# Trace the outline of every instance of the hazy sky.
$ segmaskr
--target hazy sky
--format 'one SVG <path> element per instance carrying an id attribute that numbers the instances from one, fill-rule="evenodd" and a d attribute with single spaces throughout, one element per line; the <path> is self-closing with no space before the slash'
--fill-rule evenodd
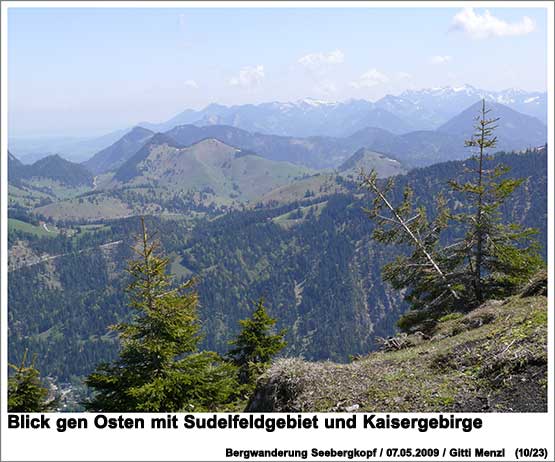
<path id="1" fill-rule="evenodd" d="M 187 108 L 200 108 L 212 102 L 230 105 L 278 100 L 289 101 L 307 97 L 329 100 L 360 98 L 375 100 L 388 93 L 398 94 L 405 89 L 468 84 L 489 90 L 498 90 L 510 87 L 544 91 L 546 86 L 546 15 L 544 9 L 520 8 L 471 9 L 423 8 L 244 9 L 79 8 L 10 8 L 8 13 L 9 83 L 9 126 L 11 135 L 93 135 L 127 127 L 141 121 L 160 122 Z"/>

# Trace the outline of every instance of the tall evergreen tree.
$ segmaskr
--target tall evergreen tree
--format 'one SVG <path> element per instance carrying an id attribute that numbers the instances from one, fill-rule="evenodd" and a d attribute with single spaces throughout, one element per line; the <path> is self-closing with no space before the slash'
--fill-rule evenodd
<path id="1" fill-rule="evenodd" d="M 496 147 L 497 138 L 494 134 L 499 118 L 491 118 L 483 99 L 481 113 L 476 117 L 475 134 L 464 144 L 475 151 L 464 174 L 465 182 L 454 180 L 449 182 L 453 191 L 463 195 L 463 200 L 468 206 L 465 211 L 451 216 L 466 231 L 463 239 L 459 240 L 450 247 L 445 258 L 457 267 L 455 276 L 467 290 L 465 298 L 469 306 L 474 306 L 482 303 L 489 298 L 503 297 L 511 294 L 529 280 L 542 267 L 542 261 L 538 253 L 538 247 L 533 237 L 537 231 L 533 229 L 524 229 L 516 224 L 502 224 L 499 208 L 522 183 L 523 179 L 502 178 L 508 171 L 507 167 L 500 165 L 490 169 L 488 163 L 492 159 L 488 152 Z"/>
<path id="2" fill-rule="evenodd" d="M 436 215 L 433 221 L 429 219 L 424 208 L 414 206 L 414 193 L 410 185 L 404 188 L 402 201 L 396 206 L 389 196 L 394 186 L 394 179 L 390 178 L 383 184 L 379 184 L 376 172 L 372 171 L 369 175 L 361 172 L 362 185 L 374 193 L 373 208 L 363 210 L 377 223 L 372 235 L 373 239 L 387 245 L 397 245 L 406 247 L 409 251 L 383 267 L 383 279 L 391 284 L 394 288 L 405 291 L 404 298 L 410 305 L 412 309 L 401 321 L 401 328 L 407 320 L 411 326 L 431 318 L 442 310 L 445 304 L 458 301 L 460 287 L 447 270 L 441 251 L 440 234 L 448 225 L 448 210 L 444 198 L 440 195 L 436 201 Z"/>
<path id="3" fill-rule="evenodd" d="M 236 347 L 229 351 L 228 355 L 239 369 L 239 379 L 242 384 L 249 384 L 253 385 L 256 379 L 268 366 L 272 358 L 287 345 L 284 340 L 285 330 L 272 335 L 271 330 L 276 323 L 276 319 L 272 318 L 267 314 L 263 299 L 259 299 L 256 304 L 255 310 L 250 318 L 239 321 L 242 328 L 236 340 L 229 342 Z"/>
<path id="4" fill-rule="evenodd" d="M 166 412 L 215 410 L 229 399 L 236 386 L 236 369 L 223 361 L 215 352 L 198 352 L 198 343 L 200 339 L 197 311 L 198 295 L 192 289 L 193 282 L 189 281 L 175 288 L 171 288 L 171 278 L 165 273 L 169 260 L 158 255 L 159 243 L 148 236 L 143 219 L 139 244 L 134 248 L 139 258 L 130 262 L 128 270 L 132 280 L 127 289 L 135 315 L 131 321 L 118 324 L 112 328 L 120 334 L 121 346 L 119 359 L 113 363 L 100 365 L 86 380 L 87 385 L 97 392 L 85 405 L 88 410 L 108 412 Z"/>
<path id="5" fill-rule="evenodd" d="M 25 351 L 22 362 L 19 366 L 11 364 L 8 365 L 15 372 L 8 379 L 8 412 L 43 412 L 51 410 L 54 406 L 55 400 L 48 400 L 48 389 L 41 383 L 39 371 L 34 366 L 34 360 L 26 366 L 27 356 L 27 351 Z"/>
<path id="6" fill-rule="evenodd" d="M 523 180 L 519 179 L 502 178 L 508 169 L 502 166 L 488 167 L 488 150 L 495 148 L 497 141 L 494 132 L 498 119 L 491 118 L 483 100 L 481 112 L 476 119 L 475 134 L 464 144 L 476 150 L 462 174 L 466 181 L 450 180 L 452 196 L 462 203 L 463 212 L 454 213 L 448 209 L 446 201 L 440 196 L 437 202 L 436 217 L 429 221 L 423 208 L 414 209 L 412 190 L 407 187 L 400 205 L 394 206 L 387 196 L 393 185 L 393 178 L 380 187 L 375 172 L 362 176 L 362 184 L 375 194 L 374 207 L 366 212 L 378 224 L 372 237 L 383 243 L 408 245 L 413 251 L 384 267 L 384 279 L 390 282 L 394 288 L 406 290 L 405 297 L 411 308 L 398 322 L 402 330 L 412 330 L 432 325 L 439 316 L 447 312 L 472 309 L 488 299 L 508 296 L 525 283 L 542 267 L 542 261 L 533 238 L 534 229 L 522 229 L 518 224 L 502 224 L 499 209 Z M 463 237 L 451 243 L 440 242 L 441 232 L 448 229 L 459 229 Z"/>

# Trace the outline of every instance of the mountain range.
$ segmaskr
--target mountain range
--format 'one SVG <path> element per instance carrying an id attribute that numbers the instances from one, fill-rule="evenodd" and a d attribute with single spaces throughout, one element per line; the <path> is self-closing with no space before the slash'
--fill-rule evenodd
<path id="1" fill-rule="evenodd" d="M 318 136 L 333 137 L 347 137 L 364 128 L 371 127 L 383 129 L 396 135 L 405 134 L 412 131 L 435 130 L 484 97 L 487 102 L 502 104 L 516 111 L 536 118 L 543 124 L 547 124 L 547 92 L 529 92 L 517 89 L 509 89 L 501 91 L 488 91 L 465 85 L 461 87 L 447 87 L 405 91 L 398 95 L 387 95 L 375 102 L 364 100 L 351 100 L 339 102 L 322 101 L 308 98 L 294 102 L 275 102 L 229 106 L 211 104 L 201 110 L 188 109 L 161 123 L 142 122 L 137 125 L 154 132 L 166 132 L 179 125 L 194 125 L 198 126 L 225 125 L 243 129 L 250 132 L 299 138 Z M 25 163 L 29 163 L 47 155 L 57 153 L 71 161 L 82 161 L 109 146 L 131 130 L 127 128 L 98 137 L 90 138 L 9 138 L 9 148 Z"/>
<path id="2" fill-rule="evenodd" d="M 317 136 L 304 138 L 258 133 L 227 125 L 178 125 L 165 132 L 165 136 L 181 146 L 188 146 L 207 138 L 214 138 L 239 149 L 252 151 L 270 160 L 290 162 L 314 169 L 336 168 L 357 150 L 364 148 L 383 153 L 389 157 L 394 157 L 407 167 L 419 167 L 442 161 L 461 159 L 471 154 L 463 142 L 473 134 L 475 119 L 481 108 L 481 102 L 476 102 L 435 130 L 417 130 L 402 134 L 395 134 L 382 128 L 371 126 L 363 128 L 346 137 Z M 547 127 L 536 118 L 518 112 L 499 103 L 489 102 L 490 116 L 500 118 L 498 125 L 498 150 L 521 150 L 545 144 L 547 137 Z M 101 151 L 83 164 L 96 174 L 116 170 L 134 155 L 154 135 L 153 131 L 140 127 L 135 127 L 117 142 Z"/>
<path id="3" fill-rule="evenodd" d="M 198 126 L 215 125 L 229 125 L 249 131 L 286 136 L 306 137 L 311 136 L 345 136 L 367 126 L 373 126 L 386 129 L 396 133 L 402 133 L 411 130 L 412 125 L 398 116 L 365 100 L 355 100 L 339 103 L 327 102 L 307 98 L 296 102 L 288 103 L 273 102 L 256 105 L 225 106 L 216 104 L 210 105 L 199 111 L 186 110 L 169 120 L 160 124 L 140 123 L 141 126 L 158 131 L 166 131 L 177 125 L 193 124 Z"/>
<path id="4" fill-rule="evenodd" d="M 470 85 L 464 85 L 460 87 L 444 87 L 419 90 L 407 90 L 397 96 L 387 95 L 375 103 L 379 107 L 405 119 L 410 120 L 420 129 L 426 129 L 437 128 L 444 123 L 481 99 L 485 99 L 487 103 L 495 103 L 502 104 L 514 110 L 537 118 L 545 124 L 547 123 L 547 92 L 527 92 L 523 90 L 511 88 L 501 91 L 489 91 L 476 88 Z"/>
<path id="5" fill-rule="evenodd" d="M 154 124 L 145 122 L 138 124 L 154 131 L 166 131 L 178 125 L 194 124 L 199 126 L 214 125 L 228 125 L 254 132 L 296 137 L 323 136 L 346 137 L 363 128 L 370 127 L 382 128 L 396 134 L 400 134 L 416 130 L 434 130 L 476 102 L 484 99 L 489 103 L 497 103 L 505 105 L 515 110 L 537 118 L 545 124 L 547 119 L 547 93 L 531 92 L 515 89 L 509 89 L 495 92 L 478 89 L 470 85 L 459 87 L 446 87 L 418 90 L 407 90 L 397 96 L 387 95 L 373 103 L 367 100 L 351 100 L 340 102 L 323 101 L 307 98 L 294 102 L 281 103 L 277 102 L 229 106 L 212 104 L 199 111 L 187 110 L 162 123 Z"/>

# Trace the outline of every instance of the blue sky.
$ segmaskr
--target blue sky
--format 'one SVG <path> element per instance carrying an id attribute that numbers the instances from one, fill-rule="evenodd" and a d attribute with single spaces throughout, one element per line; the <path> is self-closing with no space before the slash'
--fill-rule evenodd
<path id="1" fill-rule="evenodd" d="M 545 9 L 521 8 L 469 9 L 457 8 L 362 8 L 283 9 L 259 8 L 227 9 L 97 8 L 13 8 L 8 9 L 9 134 L 19 136 L 78 136 L 100 134 L 144 121 L 162 121 L 187 108 L 200 108 L 212 102 L 230 105 L 278 100 L 287 101 L 308 97 L 329 100 L 360 98 L 375 100 L 389 93 L 397 94 L 406 89 L 468 84 L 489 90 L 498 90 L 511 87 L 544 91 L 546 86 L 547 58 Z"/>

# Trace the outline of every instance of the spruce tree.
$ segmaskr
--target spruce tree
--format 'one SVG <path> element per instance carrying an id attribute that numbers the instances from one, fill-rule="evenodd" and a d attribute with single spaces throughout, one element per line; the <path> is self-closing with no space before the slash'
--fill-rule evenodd
<path id="1" fill-rule="evenodd" d="M 257 378 L 268 366 L 272 358 L 287 345 L 284 340 L 285 330 L 272 335 L 271 330 L 276 323 L 276 319 L 272 318 L 267 314 L 263 299 L 261 297 L 257 302 L 253 313 L 250 318 L 239 321 L 242 329 L 236 339 L 229 344 L 236 346 L 228 354 L 232 361 L 239 369 L 239 380 L 241 384 L 253 385 Z"/>
<path id="2" fill-rule="evenodd" d="M 140 242 L 134 249 L 139 258 L 130 262 L 128 270 L 132 280 L 128 287 L 131 308 L 136 312 L 131 321 L 118 324 L 112 327 L 119 335 L 121 346 L 119 359 L 111 364 L 101 364 L 84 382 L 97 393 L 84 405 L 88 410 L 107 412 L 164 412 L 216 410 L 222 404 L 227 402 L 236 387 L 236 370 L 232 365 L 226 363 L 214 352 L 198 352 L 198 344 L 201 338 L 199 331 L 200 327 L 197 312 L 198 296 L 192 287 L 194 282 L 190 281 L 173 288 L 170 276 L 166 272 L 169 260 L 158 255 L 159 243 L 148 236 L 143 218 Z"/>
<path id="3" fill-rule="evenodd" d="M 389 178 L 385 183 L 378 183 L 377 172 L 373 171 L 368 174 L 360 173 L 361 184 L 374 193 L 373 208 L 363 210 L 376 224 L 372 237 L 378 242 L 388 245 L 396 245 L 404 247 L 408 250 L 405 254 L 400 255 L 392 262 L 385 265 L 382 270 L 384 280 L 390 283 L 394 289 L 404 290 L 404 299 L 411 305 L 411 311 L 402 319 L 402 323 L 408 321 L 409 325 L 421 324 L 441 311 L 445 304 L 458 301 L 460 287 L 446 268 L 442 256 L 440 240 L 441 232 L 447 227 L 449 214 L 444 198 L 440 195 L 436 201 L 436 215 L 433 221 L 429 219 L 424 208 L 414 206 L 414 192 L 408 184 L 404 189 L 402 199 L 398 205 L 394 205 L 391 195 L 394 185 L 394 178 Z"/>
<path id="4" fill-rule="evenodd" d="M 476 119 L 475 132 L 465 145 L 475 150 L 473 157 L 466 162 L 467 167 L 461 173 L 464 181 L 450 180 L 451 195 L 462 207 L 463 211 L 455 213 L 449 209 L 443 197 L 438 196 L 435 219 L 429 221 L 423 208 L 414 208 L 412 190 L 406 186 L 402 202 L 395 207 L 388 196 L 394 186 L 392 178 L 383 185 L 379 184 L 375 172 L 362 176 L 362 184 L 376 195 L 373 208 L 365 211 L 377 222 L 373 238 L 381 243 L 406 245 L 412 250 L 384 267 L 384 278 L 395 288 L 405 291 L 405 297 L 411 308 L 397 323 L 403 331 L 431 328 L 440 315 L 453 311 L 465 311 L 476 307 L 488 299 L 505 297 L 512 294 L 532 277 L 543 265 L 533 238 L 535 230 L 525 229 L 514 223 L 502 224 L 500 209 L 517 187 L 521 185 L 522 180 L 503 177 L 509 170 L 500 164 L 488 168 L 491 157 L 487 151 L 496 147 L 497 139 L 494 133 L 498 119 L 490 117 L 483 100 L 481 112 Z M 463 237 L 447 243 L 440 240 L 442 232 L 448 230 Z"/>
<path id="5" fill-rule="evenodd" d="M 54 406 L 55 400 L 48 400 L 48 389 L 42 385 L 39 372 L 34 366 L 34 360 L 30 364 L 26 366 L 27 355 L 27 351 L 25 351 L 22 362 L 19 366 L 11 364 L 8 365 L 14 372 L 8 379 L 8 412 L 43 412 L 51 410 Z"/>
<path id="6" fill-rule="evenodd" d="M 490 117 L 483 99 L 480 114 L 476 117 L 475 132 L 464 144 L 474 150 L 473 156 L 468 162 L 464 173 L 464 181 L 452 180 L 450 184 L 453 192 L 460 194 L 468 208 L 462 212 L 451 216 L 465 232 L 464 237 L 452 244 L 446 253 L 445 259 L 458 269 L 454 275 L 466 289 L 465 298 L 468 307 L 479 305 L 489 298 L 502 298 L 514 293 L 516 289 L 527 283 L 543 264 L 533 237 L 537 231 L 533 229 L 524 229 L 516 223 L 506 224 L 501 222 L 500 208 L 516 189 L 522 184 L 523 180 L 503 177 L 510 170 L 502 165 L 491 166 L 491 157 L 488 152 L 496 147 L 497 138 L 494 134 L 499 119 Z"/>

